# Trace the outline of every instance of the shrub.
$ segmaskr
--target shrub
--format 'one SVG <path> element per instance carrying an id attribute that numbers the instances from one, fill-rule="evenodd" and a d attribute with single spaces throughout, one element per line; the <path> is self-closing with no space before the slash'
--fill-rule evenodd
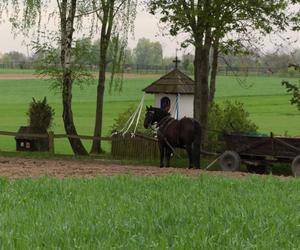
<path id="1" fill-rule="evenodd" d="M 212 105 L 209 113 L 208 124 L 208 132 L 207 137 L 209 142 L 210 148 L 216 148 L 216 142 L 222 140 L 223 133 L 234 133 L 232 132 L 241 133 L 256 134 L 258 128 L 256 124 L 250 120 L 249 115 L 250 115 L 245 109 L 243 103 L 237 101 L 233 103 L 229 101 L 225 101 L 222 105 L 214 104 Z"/>
<path id="2" fill-rule="evenodd" d="M 45 99 L 36 101 L 34 97 L 32 101 L 29 105 L 29 109 L 27 113 L 29 121 L 29 126 L 34 129 L 42 132 L 49 129 L 51 127 L 55 113 L 53 108 L 47 103 L 47 101 L 46 97 L 43 98 Z"/>

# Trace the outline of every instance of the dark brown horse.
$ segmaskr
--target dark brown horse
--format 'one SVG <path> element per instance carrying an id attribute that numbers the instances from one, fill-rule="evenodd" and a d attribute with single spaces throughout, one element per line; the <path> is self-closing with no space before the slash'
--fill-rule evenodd
<path id="1" fill-rule="evenodd" d="M 173 150 L 172 148 L 182 148 L 186 149 L 189 159 L 189 168 L 200 168 L 200 157 L 201 135 L 201 127 L 199 122 L 191 118 L 187 118 L 185 117 L 179 120 L 176 120 L 169 115 L 171 114 L 159 108 L 155 108 L 150 106 L 151 107 L 146 107 L 146 114 L 144 122 L 144 127 L 149 128 L 156 123 L 157 130 L 159 143 L 160 153 L 160 167 L 164 167 L 164 160 L 166 156 L 166 167 L 169 167 L 171 154 Z"/>

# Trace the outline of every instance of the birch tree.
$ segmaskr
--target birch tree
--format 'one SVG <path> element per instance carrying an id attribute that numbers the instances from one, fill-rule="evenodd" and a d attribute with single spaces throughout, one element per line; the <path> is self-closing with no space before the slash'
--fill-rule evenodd
<path id="1" fill-rule="evenodd" d="M 47 75 L 54 81 L 61 90 L 62 98 L 62 104 L 63 110 L 62 117 L 66 134 L 70 136 L 69 141 L 73 151 L 77 155 L 86 155 L 88 154 L 81 141 L 81 140 L 76 137 L 78 135 L 74 121 L 74 118 L 72 108 L 72 94 L 74 81 L 77 79 L 82 79 L 82 75 L 87 75 L 76 71 L 72 66 L 72 47 L 74 40 L 75 23 L 77 18 L 76 13 L 78 9 L 85 5 L 85 1 L 81 0 L 58 0 L 54 1 L 42 0 L 34 0 L 36 1 L 27 0 L 23 2 L 18 2 L 17 0 L 13 0 L 12 3 L 16 11 L 10 18 L 14 28 L 23 32 L 23 33 L 27 33 L 32 29 L 36 29 L 40 32 L 46 33 L 50 30 L 41 30 L 41 24 L 44 18 L 58 17 L 59 29 L 57 33 L 47 34 L 50 36 L 55 36 L 52 40 L 52 42 L 56 40 L 60 48 L 59 51 L 60 65 L 53 65 L 53 61 L 49 61 L 49 64 L 41 70 L 42 74 Z M 56 5 L 56 10 L 45 17 L 43 10 L 47 9 L 51 4 Z M 39 49 L 51 48 L 52 44 L 40 44 L 39 41 L 35 44 Z"/>

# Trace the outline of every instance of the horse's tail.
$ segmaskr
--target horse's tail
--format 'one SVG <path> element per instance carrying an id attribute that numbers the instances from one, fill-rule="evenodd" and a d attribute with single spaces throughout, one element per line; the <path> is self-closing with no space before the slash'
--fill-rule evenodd
<path id="1" fill-rule="evenodd" d="M 195 135 L 192 147 L 193 153 L 193 159 L 194 167 L 196 168 L 200 168 L 200 159 L 201 145 L 202 129 L 200 124 L 198 121 L 194 120 L 194 135 Z"/>

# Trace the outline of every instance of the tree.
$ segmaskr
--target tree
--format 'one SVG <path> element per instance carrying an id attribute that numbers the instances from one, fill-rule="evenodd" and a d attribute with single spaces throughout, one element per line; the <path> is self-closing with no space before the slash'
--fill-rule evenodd
<path id="1" fill-rule="evenodd" d="M 287 4 L 285 0 L 265 1 L 225 0 L 200 0 L 196 1 L 190 0 L 168 0 L 164 1 L 158 0 L 151 0 L 149 5 L 151 14 L 157 14 L 161 15 L 160 22 L 167 24 L 170 35 L 175 36 L 181 33 L 188 34 L 188 38 L 183 42 L 183 46 L 193 45 L 195 50 L 194 69 L 195 88 L 194 103 L 194 117 L 201 122 L 203 130 L 203 135 L 205 135 L 209 106 L 210 90 L 212 93 L 211 99 L 213 99 L 214 94 L 218 54 L 220 50 L 226 52 L 230 50 L 238 51 L 240 49 L 241 39 L 226 39 L 226 35 L 234 32 L 238 34 L 242 33 L 250 41 L 245 34 L 254 30 L 258 30 L 266 34 L 271 32 L 274 25 L 283 28 L 286 23 L 286 17 L 284 11 Z M 209 90 L 209 72 L 210 70 L 209 57 L 212 47 L 214 52 L 213 58 L 214 58 L 211 81 L 212 88 Z"/>
<path id="2" fill-rule="evenodd" d="M 287 92 L 292 95 L 291 99 L 290 100 L 291 105 L 296 105 L 298 110 L 300 111 L 300 93 L 299 84 L 294 84 L 290 83 L 287 81 L 282 81 L 282 85 L 286 88 Z M 297 65 L 293 66 L 298 70 L 300 69 L 300 67 Z"/>
<path id="3" fill-rule="evenodd" d="M 194 56 L 190 54 L 184 54 L 182 57 L 182 65 L 184 70 L 187 71 L 189 70 L 190 64 L 192 64 L 194 60 Z"/>
<path id="4" fill-rule="evenodd" d="M 92 0 L 93 11 L 95 12 L 98 19 L 101 23 L 100 39 L 99 68 L 99 72 L 97 90 L 96 113 L 94 131 L 94 137 L 101 137 L 102 133 L 103 109 L 103 104 L 105 85 L 106 78 L 105 75 L 107 64 L 107 55 L 109 46 L 112 36 L 118 37 L 118 46 L 124 50 L 127 43 L 127 36 L 135 17 L 136 9 L 136 2 L 129 0 Z M 98 154 L 102 151 L 101 146 L 101 140 L 93 140 L 91 151 L 91 153 Z M 118 62 L 123 64 L 124 51 L 119 51 L 118 56 L 115 58 Z"/>
<path id="5" fill-rule="evenodd" d="M 292 96 L 290 100 L 290 102 L 292 105 L 296 105 L 298 110 L 300 111 L 300 88 L 299 84 L 295 84 L 291 83 L 288 81 L 282 81 L 282 85 L 286 88 L 287 92 L 291 94 Z M 300 11 L 298 10 L 297 12 L 292 14 L 292 19 L 291 17 L 292 25 L 292 29 L 295 31 L 300 31 Z M 289 67 L 294 68 L 295 71 L 300 71 L 300 65 L 298 64 L 289 64 L 288 68 Z M 300 0 L 292 0 L 292 3 L 296 4 L 300 4 Z M 296 55 L 295 60 L 297 57 L 297 53 L 299 57 L 299 50 L 297 50 L 293 53 Z"/>
<path id="6" fill-rule="evenodd" d="M 287 72 L 287 67 L 291 59 L 290 55 L 283 53 L 267 53 L 266 55 L 262 56 L 261 60 L 263 64 L 268 66 L 269 68 L 277 70 L 282 70 Z"/>
<path id="7" fill-rule="evenodd" d="M 73 118 L 72 105 L 72 89 L 74 81 L 73 74 L 74 72 L 71 67 L 72 55 L 72 49 L 73 35 L 75 30 L 74 27 L 74 21 L 76 16 L 77 4 L 77 0 L 62 0 L 57 2 L 59 10 L 60 21 L 61 41 L 61 46 L 60 59 L 61 65 L 63 72 L 62 92 L 63 108 L 63 118 L 65 130 L 68 135 L 78 135 L 74 122 Z M 88 154 L 83 145 L 80 139 L 74 138 L 69 138 L 69 141 L 75 154 L 84 155 Z"/>
<path id="8" fill-rule="evenodd" d="M 24 63 L 26 62 L 28 58 L 22 53 L 15 51 L 10 51 L 12 52 L 5 53 L 1 56 L 0 61 L 1 63 L 6 64 L 19 64 Z"/>
<path id="9" fill-rule="evenodd" d="M 57 14 L 59 22 L 59 29 L 58 36 L 56 32 L 54 39 L 53 34 L 49 34 L 52 39 L 50 43 L 42 44 L 38 41 L 34 47 L 48 55 L 45 61 L 49 63 L 40 68 L 40 73 L 50 76 L 51 78 L 61 90 L 62 94 L 62 98 L 63 112 L 62 116 L 65 130 L 69 138 L 70 144 L 74 153 L 78 155 L 88 155 L 80 139 L 76 137 L 78 135 L 74 121 L 72 107 L 72 92 L 74 81 L 77 80 L 81 81 L 83 76 L 87 76 L 86 71 L 81 72 L 81 68 L 74 69 L 73 50 L 72 46 L 74 41 L 73 35 L 75 30 L 76 12 L 85 6 L 85 1 L 81 0 L 58 0 L 52 2 L 57 4 Z M 42 16 L 42 10 L 47 8 L 48 0 L 37 0 L 35 1 L 24 1 L 23 13 L 15 12 L 13 16 L 9 19 L 12 21 L 14 28 L 26 33 L 35 26 L 40 30 Z M 59 61 L 60 65 L 53 64 L 53 60 L 57 60 L 58 52 L 56 48 L 52 48 L 51 42 L 57 40 L 60 49 L 59 54 Z M 21 4 L 17 0 L 13 2 L 18 10 Z"/>
<path id="10" fill-rule="evenodd" d="M 93 44 L 92 39 L 89 37 L 85 38 L 79 39 L 75 42 L 75 47 L 73 48 L 74 58 L 74 63 L 82 65 L 84 65 L 87 67 L 95 66 L 98 65 L 98 60 L 99 48 Z"/>
<path id="11" fill-rule="evenodd" d="M 162 47 L 160 43 L 158 42 L 152 42 L 148 39 L 144 38 L 140 38 L 142 39 L 139 39 L 135 49 L 134 50 L 135 58 L 137 66 L 138 65 L 146 66 L 155 65 L 161 65 L 163 56 L 162 53 Z"/>
<path id="12" fill-rule="evenodd" d="M 125 55 L 125 63 L 130 65 L 134 64 L 133 52 L 132 51 L 130 48 L 126 48 L 124 53 Z"/>

